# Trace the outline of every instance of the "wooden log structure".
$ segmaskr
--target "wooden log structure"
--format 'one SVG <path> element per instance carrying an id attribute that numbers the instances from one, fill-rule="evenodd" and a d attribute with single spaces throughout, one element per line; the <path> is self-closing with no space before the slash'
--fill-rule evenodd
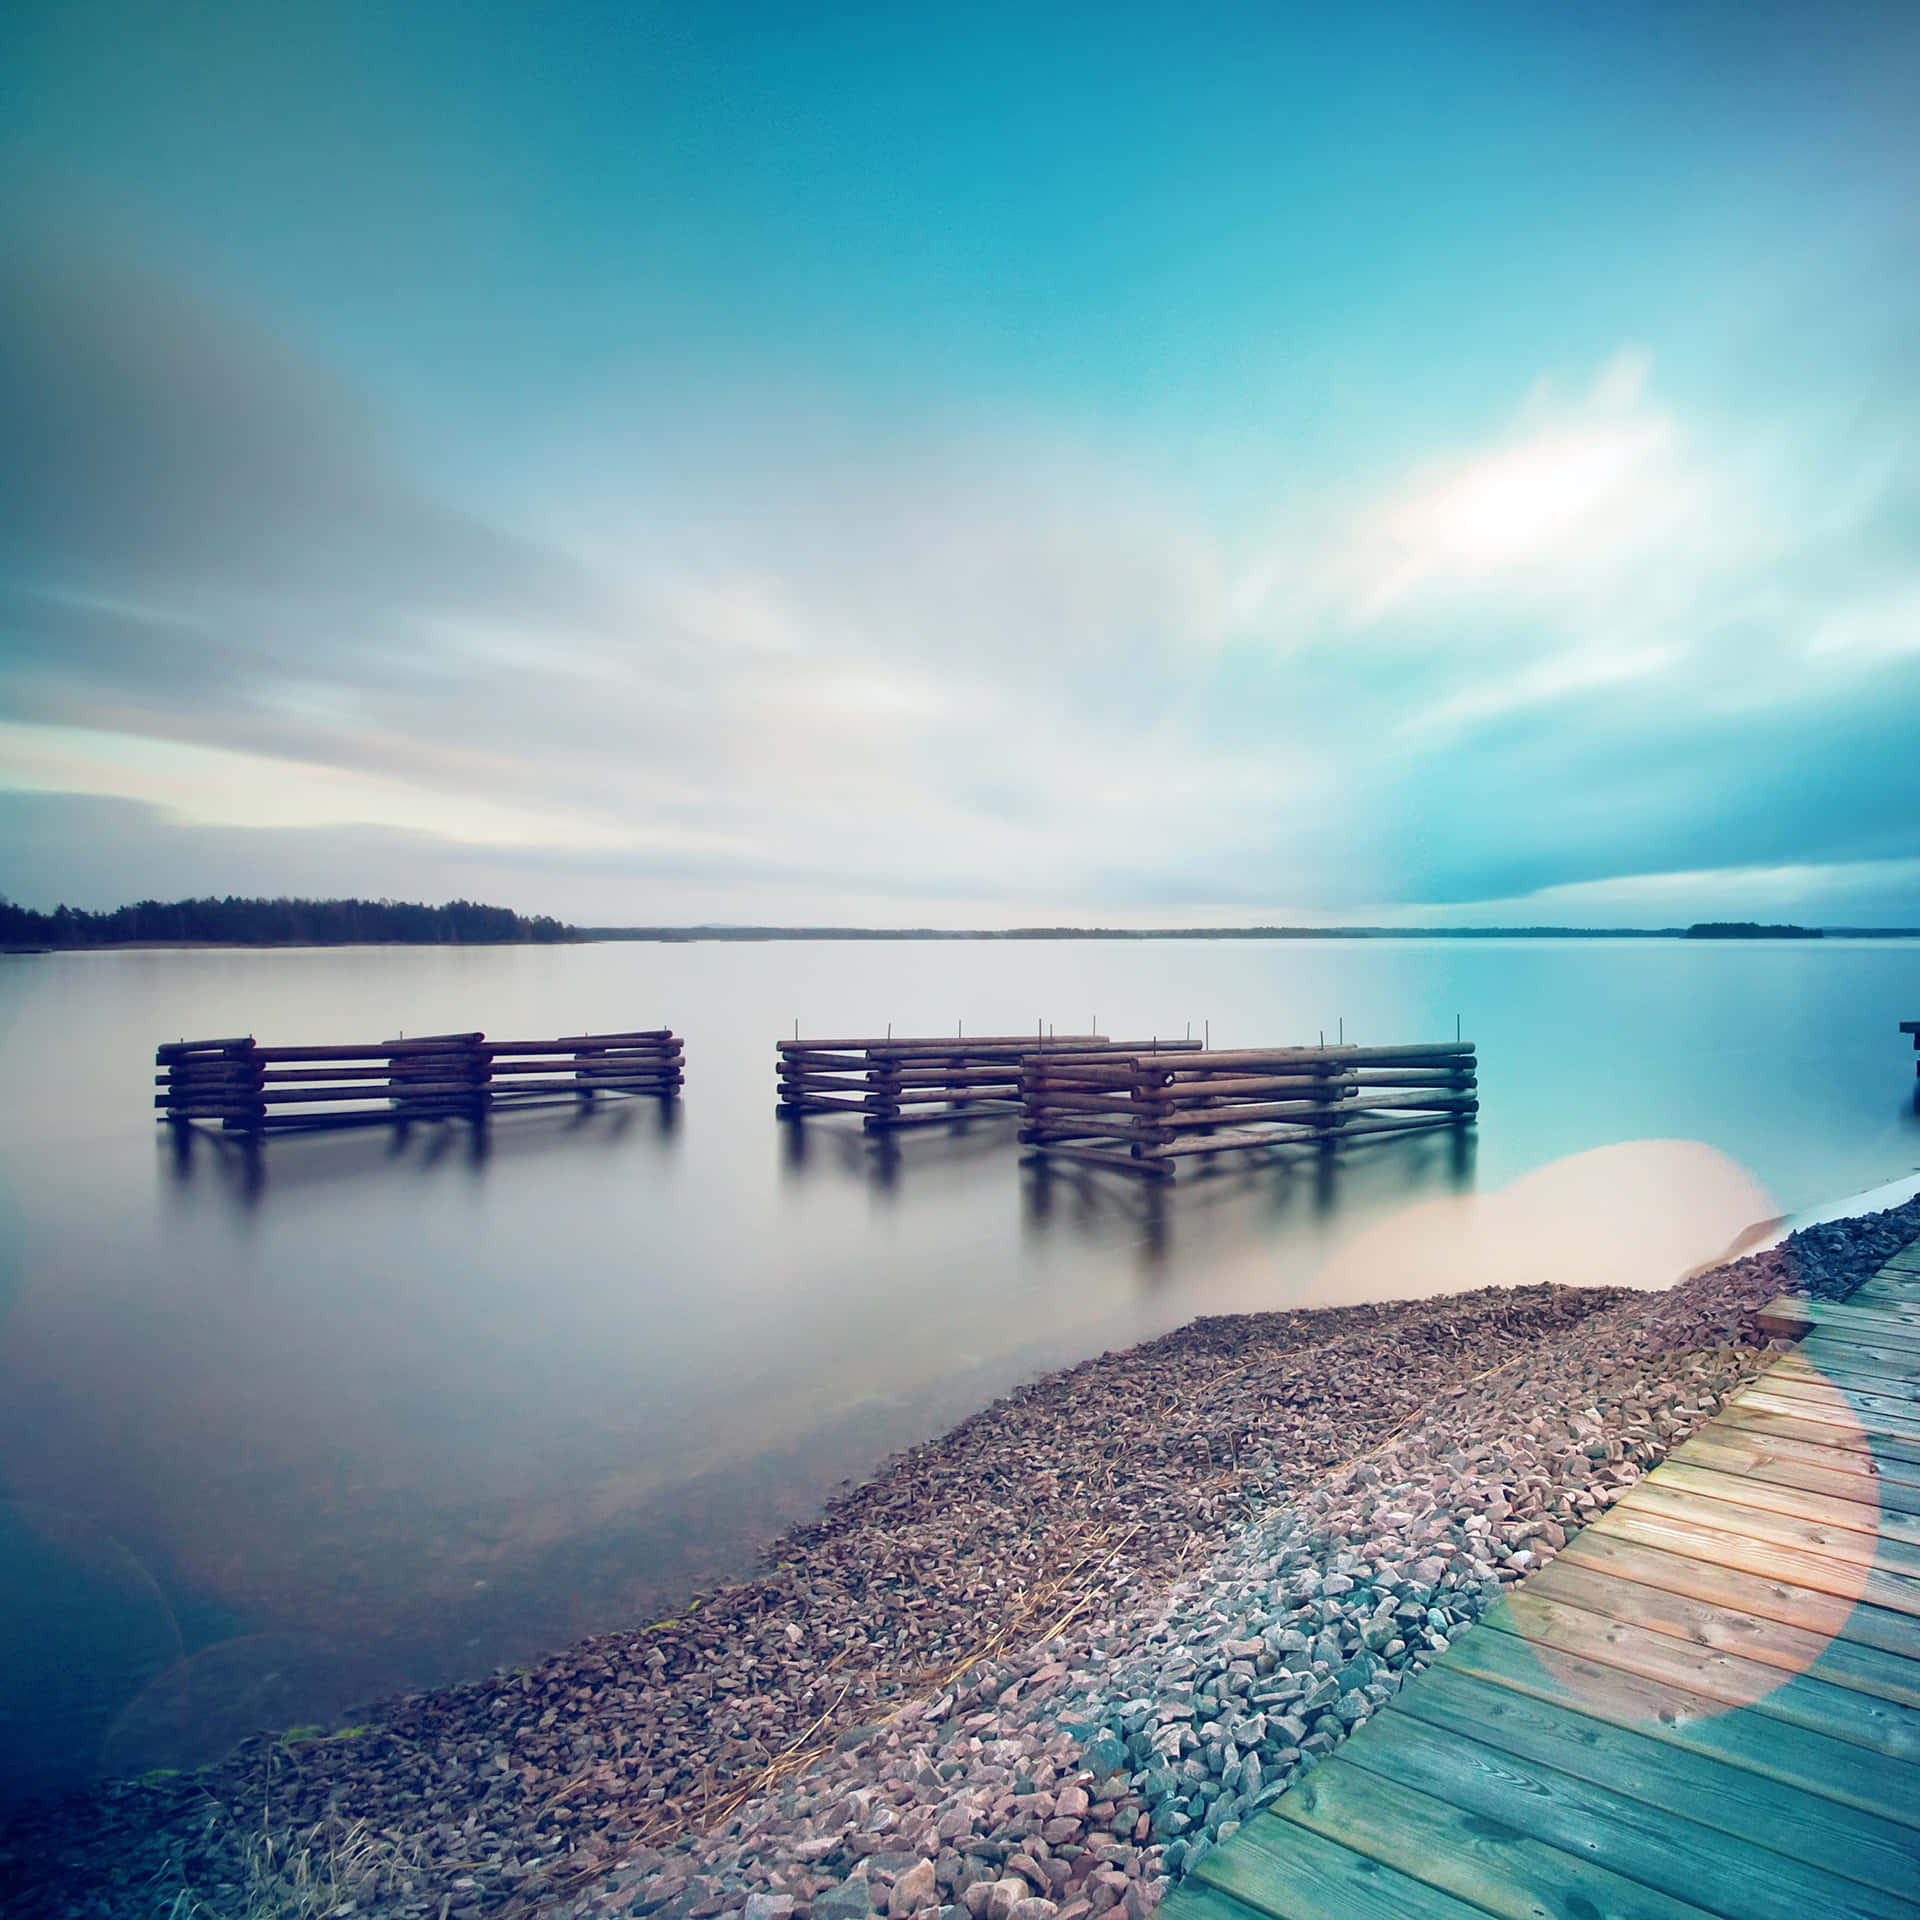
<path id="1" fill-rule="evenodd" d="M 1022 1114 L 1022 1070 L 1028 1059 L 1073 1060 L 1091 1065 L 1109 1057 L 1124 1062 L 1152 1053 L 1155 1042 L 1116 1042 L 1097 1034 L 1051 1036 L 1038 1033 L 1014 1036 L 793 1039 L 778 1042 L 776 1118 L 789 1121 L 838 1113 L 859 1114 L 867 1131 L 881 1133 L 909 1127 Z"/>
<path id="2" fill-rule="evenodd" d="M 1284 1147 L 1332 1148 L 1346 1141 L 1465 1126 L 1478 1114 L 1476 1056 L 1471 1042 L 1381 1048 L 1335 1047 L 1204 1051 L 1160 1050 L 1126 1057 L 1028 1056 L 1021 1077 L 1024 1118 L 1020 1141 L 1042 1159 L 1054 1157 L 1155 1179 L 1172 1179 L 1181 1159 Z"/>
<path id="3" fill-rule="evenodd" d="M 481 1031 L 351 1045 L 262 1047 L 251 1036 L 165 1044 L 156 1049 L 155 1107 L 168 1122 L 216 1121 L 229 1132 L 305 1129 L 462 1118 L 478 1124 L 494 1113 L 562 1102 L 583 1105 L 607 1094 L 675 1099 L 683 1084 L 683 1041 L 666 1028 L 536 1041 L 490 1041 Z"/>

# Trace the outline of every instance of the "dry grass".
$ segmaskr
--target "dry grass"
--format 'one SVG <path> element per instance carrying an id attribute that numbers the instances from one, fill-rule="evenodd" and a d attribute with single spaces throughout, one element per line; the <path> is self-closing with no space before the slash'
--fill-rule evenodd
<path id="1" fill-rule="evenodd" d="M 388 1892 L 411 1892 L 420 1868 L 412 1850 L 392 1836 L 372 1829 L 363 1821 L 348 1822 L 331 1814 L 302 1832 L 289 1828 L 276 1833 L 268 1819 L 245 1844 L 247 1886 L 243 1920 L 320 1920 L 367 1904 Z"/>

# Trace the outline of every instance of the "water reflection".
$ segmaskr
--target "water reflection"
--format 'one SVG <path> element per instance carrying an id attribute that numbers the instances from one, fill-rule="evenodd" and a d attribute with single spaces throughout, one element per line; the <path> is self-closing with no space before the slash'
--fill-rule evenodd
<path id="1" fill-rule="evenodd" d="M 1370 1212 L 1439 1190 L 1460 1194 L 1472 1190 L 1475 1173 L 1475 1129 L 1458 1127 L 1417 1133 L 1364 1136 L 1344 1145 L 1278 1144 L 1257 1152 L 1243 1149 L 1188 1157 L 1176 1182 L 1135 1179 L 1042 1154 L 1022 1158 L 1022 1231 L 1028 1242 L 1040 1242 L 1056 1232 L 1071 1233 L 1094 1245 L 1130 1238 L 1136 1247 L 1136 1272 L 1150 1284 L 1169 1266 L 1182 1222 L 1214 1224 L 1214 1217 L 1234 1214 L 1277 1225 L 1302 1208 L 1323 1227 L 1347 1206 Z"/>
<path id="2" fill-rule="evenodd" d="M 481 1120 L 384 1121 L 362 1127 L 265 1135 L 177 1121 L 160 1128 L 159 1152 L 177 1204 L 190 1193 L 211 1188 L 239 1214 L 258 1209 L 270 1189 L 288 1193 L 348 1180 L 407 1175 L 430 1178 L 450 1168 L 481 1176 L 494 1161 L 529 1161 L 564 1149 L 616 1151 L 638 1145 L 661 1157 L 675 1151 L 680 1135 L 679 1103 L 611 1099 Z"/>
<path id="3" fill-rule="evenodd" d="M 788 1185 L 823 1175 L 863 1185 L 877 1194 L 893 1195 L 905 1177 L 937 1179 L 960 1169 L 1012 1158 L 1017 1153 L 1017 1116 L 979 1118 L 960 1116 L 937 1124 L 871 1133 L 830 1120 L 780 1120 L 782 1180 Z"/>

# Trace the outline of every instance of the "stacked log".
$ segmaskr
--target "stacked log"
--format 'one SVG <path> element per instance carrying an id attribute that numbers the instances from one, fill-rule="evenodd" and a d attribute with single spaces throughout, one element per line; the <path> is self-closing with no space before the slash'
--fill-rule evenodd
<path id="1" fill-rule="evenodd" d="M 584 1105 L 605 1094 L 675 1098 L 683 1082 L 682 1041 L 667 1028 L 543 1041 L 489 1042 L 480 1031 L 354 1045 L 260 1047 L 251 1037 L 169 1044 L 156 1048 L 155 1106 L 169 1122 L 216 1121 L 228 1131 L 327 1127 L 462 1118 L 479 1124 L 491 1112 L 563 1101 Z"/>
<path id="2" fill-rule="evenodd" d="M 1307 1146 L 1330 1147 L 1351 1139 L 1465 1125 L 1477 1112 L 1475 1051 L 1470 1043 L 1388 1048 L 1353 1047 L 1154 1052 L 1125 1059 L 1029 1059 L 1021 1078 L 1025 1122 L 1019 1138 L 1037 1154 L 1169 1180 L 1183 1159 L 1235 1151 Z"/>
<path id="3" fill-rule="evenodd" d="M 879 1132 L 966 1119 L 1018 1115 L 1022 1112 L 1022 1068 L 1028 1058 L 1085 1060 L 1150 1050 L 1153 1042 L 1116 1042 L 1098 1035 L 1029 1035 L 966 1038 L 796 1039 L 778 1043 L 776 1118 L 786 1120 L 839 1113 L 858 1114 L 867 1131 Z"/>
<path id="4" fill-rule="evenodd" d="M 156 1049 L 156 1085 L 166 1090 L 154 1099 L 170 1120 L 212 1119 L 229 1126 L 257 1126 L 264 1115 L 264 1071 L 252 1036 L 162 1045 Z"/>
<path id="5" fill-rule="evenodd" d="M 584 1105 L 605 1094 L 650 1095 L 672 1100 L 684 1084 L 682 1040 L 666 1028 L 613 1034 L 569 1037 L 550 1042 L 503 1042 L 492 1045 L 494 1108 L 526 1106 L 570 1097 Z"/>

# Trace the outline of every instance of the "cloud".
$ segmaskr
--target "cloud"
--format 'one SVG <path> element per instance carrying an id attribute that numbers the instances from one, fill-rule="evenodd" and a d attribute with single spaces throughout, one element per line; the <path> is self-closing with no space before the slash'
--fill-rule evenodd
<path id="1" fill-rule="evenodd" d="M 1908 746 L 1920 701 L 1920 564 L 1896 536 L 1920 490 L 1897 437 L 1798 461 L 1765 434 L 1687 416 L 1645 355 L 1623 350 L 1583 382 L 1533 381 L 1477 445 L 1406 446 L 1369 480 L 1330 468 L 1322 498 L 1278 482 L 1250 540 L 1160 482 L 1150 450 L 1124 457 L 1055 421 L 854 423 L 827 404 L 733 395 L 723 417 L 656 418 L 616 406 L 491 512 L 439 499 L 392 425 L 287 339 L 161 277 L 71 245 L 9 254 L 0 316 L 0 758 L 15 820 L 54 820 L 53 794 L 84 796 L 142 846 L 194 847 L 206 888 L 226 890 L 269 828 L 318 875 L 351 845 L 400 892 L 443 894 L 478 861 L 527 889 L 516 900 L 593 919 L 822 917 L 894 920 L 939 902 L 992 919 L 1212 911 L 1246 919 L 1469 903 L 1685 871 L 1789 872 L 1920 857 L 1920 799 Z"/>

